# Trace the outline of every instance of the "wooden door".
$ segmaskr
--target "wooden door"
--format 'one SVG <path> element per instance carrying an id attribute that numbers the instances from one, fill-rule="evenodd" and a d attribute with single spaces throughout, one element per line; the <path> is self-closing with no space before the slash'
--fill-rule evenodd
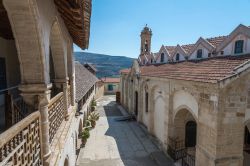
<path id="1" fill-rule="evenodd" d="M 195 147 L 196 145 L 196 139 L 197 127 L 196 122 L 192 121 L 188 121 L 186 124 L 185 137 L 185 146 L 188 147 Z"/>

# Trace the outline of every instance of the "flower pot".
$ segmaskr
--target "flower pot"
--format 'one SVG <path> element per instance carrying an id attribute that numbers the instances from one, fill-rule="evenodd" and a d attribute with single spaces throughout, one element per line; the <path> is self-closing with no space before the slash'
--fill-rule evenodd
<path id="1" fill-rule="evenodd" d="M 95 128 L 96 124 L 97 123 L 93 120 L 92 119 L 91 124 L 92 128 Z"/>
<path id="2" fill-rule="evenodd" d="M 91 112 L 95 111 L 96 107 L 95 109 L 95 106 L 91 106 Z"/>
<path id="3" fill-rule="evenodd" d="M 82 139 L 82 145 L 85 146 L 87 141 L 87 139 L 83 138 Z"/>

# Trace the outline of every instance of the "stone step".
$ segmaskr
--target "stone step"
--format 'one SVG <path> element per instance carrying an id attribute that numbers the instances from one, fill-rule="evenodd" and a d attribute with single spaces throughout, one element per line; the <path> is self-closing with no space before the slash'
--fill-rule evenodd
<path id="1" fill-rule="evenodd" d="M 150 155 L 152 159 L 156 162 L 158 166 L 175 166 L 174 162 L 167 156 L 163 153 L 165 152 L 159 151 L 155 151 L 157 152 L 152 152 Z"/>

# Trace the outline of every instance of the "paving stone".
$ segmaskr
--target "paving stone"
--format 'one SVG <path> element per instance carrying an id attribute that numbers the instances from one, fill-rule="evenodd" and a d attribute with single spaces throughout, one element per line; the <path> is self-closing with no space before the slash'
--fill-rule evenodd
<path id="1" fill-rule="evenodd" d="M 94 129 L 90 131 L 90 136 L 85 147 L 81 149 L 77 161 L 77 165 L 82 166 L 147 166 L 157 166 L 157 163 L 152 159 L 151 154 L 153 152 L 158 152 L 159 150 L 146 134 L 141 128 L 137 122 L 125 122 L 117 121 L 114 119 L 121 115 L 117 106 L 114 101 L 115 97 L 105 96 L 97 102 L 98 107 L 97 108 L 101 116 Z M 102 107 L 105 106 L 107 105 L 106 110 Z"/>

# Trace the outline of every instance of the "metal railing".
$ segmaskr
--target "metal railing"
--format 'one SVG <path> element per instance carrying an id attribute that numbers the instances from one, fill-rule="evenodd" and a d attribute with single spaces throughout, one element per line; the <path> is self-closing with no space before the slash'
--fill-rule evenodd
<path id="1" fill-rule="evenodd" d="M 168 140 L 168 147 L 167 151 L 171 158 L 175 161 L 176 161 L 185 157 L 187 153 L 187 151 L 184 145 L 184 141 L 182 140 L 180 140 L 169 137 Z"/>
<path id="2" fill-rule="evenodd" d="M 187 153 L 186 155 L 182 160 L 182 166 L 195 166 L 195 156 L 191 155 Z"/>

